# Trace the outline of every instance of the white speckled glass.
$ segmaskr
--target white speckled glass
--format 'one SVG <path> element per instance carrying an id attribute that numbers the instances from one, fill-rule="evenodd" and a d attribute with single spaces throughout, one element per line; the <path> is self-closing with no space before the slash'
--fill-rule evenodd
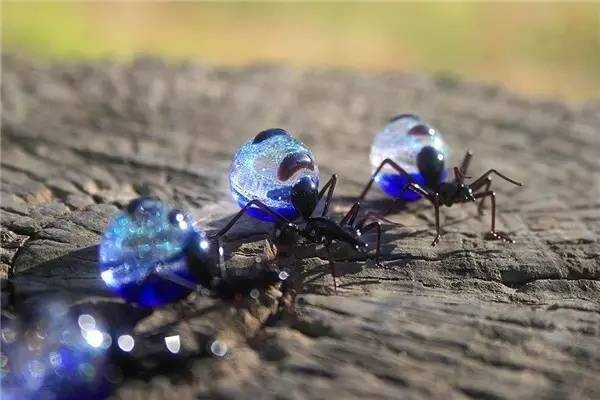
<path id="1" fill-rule="evenodd" d="M 245 206 L 250 200 L 258 200 L 274 210 L 289 218 L 293 218 L 298 215 L 291 202 L 290 195 L 292 186 L 302 177 L 307 176 L 311 177 L 318 186 L 319 179 L 318 169 L 312 152 L 302 143 L 288 134 L 278 134 L 269 137 L 257 143 L 254 139 L 247 142 L 236 153 L 231 164 L 229 178 L 232 195 L 241 207 Z M 278 170 L 283 160 L 291 155 L 308 157 L 313 161 L 314 169 L 306 168 L 301 168 L 295 171 L 291 176 L 284 180 L 278 178 Z M 258 209 L 252 207 L 249 212 L 252 216 L 264 220 L 271 220 L 270 216 Z"/>

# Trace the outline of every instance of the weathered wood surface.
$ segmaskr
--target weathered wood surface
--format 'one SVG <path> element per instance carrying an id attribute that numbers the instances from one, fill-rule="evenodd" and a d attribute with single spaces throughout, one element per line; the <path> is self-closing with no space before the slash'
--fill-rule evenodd
<path id="1" fill-rule="evenodd" d="M 164 332 L 181 332 L 185 348 L 193 354 L 175 366 L 152 368 L 140 354 L 140 374 L 129 373 L 114 394 L 120 398 L 492 398 L 600 398 L 600 108 L 597 103 L 579 107 L 528 99 L 497 88 L 417 75 L 303 71 L 267 66 L 233 69 L 194 65 L 170 65 L 146 59 L 127 64 L 46 64 L 5 57 L 2 72 L 2 274 L 14 283 L 14 296 L 3 293 L 3 308 L 21 311 L 53 296 L 110 310 L 109 316 L 130 319 L 136 333 L 159 336 Z M 233 150 L 263 128 L 278 126 L 290 129 L 314 150 L 324 178 L 334 172 L 339 174 L 336 209 L 340 213 L 369 177 L 368 154 L 372 136 L 392 114 L 416 112 L 444 132 L 458 161 L 468 146 L 475 151 L 472 174 L 496 167 L 526 185 L 521 190 L 496 180 L 500 228 L 514 236 L 516 245 L 483 240 L 489 225 L 489 214 L 480 219 L 471 205 L 442 209 L 445 234 L 437 248 L 431 248 L 433 214 L 428 204 L 412 204 L 392 217 L 404 227 L 388 227 L 383 235 L 384 270 L 340 247 L 336 252 L 341 290 L 334 297 L 323 249 L 300 248 L 296 257 L 277 261 L 295 271 L 298 295 L 273 293 L 262 303 L 239 308 L 197 296 L 147 315 L 107 294 L 97 276 L 96 254 L 99 237 L 109 217 L 131 197 L 152 193 L 191 209 L 205 227 L 214 229 L 238 209 L 228 194 L 227 169 Z M 231 265 L 250 263 L 261 252 L 267 225 L 249 219 L 230 236 Z M 223 360 L 202 356 L 200 337 L 217 336 L 232 349 Z M 366 205 L 383 208 L 389 204 L 379 192 Z"/>

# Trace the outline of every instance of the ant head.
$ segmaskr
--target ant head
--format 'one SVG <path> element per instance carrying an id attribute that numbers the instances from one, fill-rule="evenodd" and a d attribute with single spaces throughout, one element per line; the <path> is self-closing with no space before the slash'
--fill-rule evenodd
<path id="1" fill-rule="evenodd" d="M 304 219 L 308 219 L 316 207 L 318 196 L 318 189 L 316 184 L 311 177 L 305 176 L 300 179 L 296 184 L 294 184 L 291 190 L 291 203 Z"/>
<path id="2" fill-rule="evenodd" d="M 424 146 L 417 156 L 417 167 L 424 178 L 426 186 L 434 188 L 438 186 L 441 181 L 445 163 L 445 155 L 431 146 Z"/>

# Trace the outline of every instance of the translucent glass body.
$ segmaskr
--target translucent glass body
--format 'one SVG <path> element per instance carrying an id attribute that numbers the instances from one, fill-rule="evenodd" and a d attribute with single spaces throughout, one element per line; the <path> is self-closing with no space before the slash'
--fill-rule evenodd
<path id="1" fill-rule="evenodd" d="M 145 307 L 155 307 L 179 299 L 190 291 L 160 276 L 165 275 L 172 274 L 192 282 L 197 282 L 188 264 L 200 252 L 206 251 L 208 244 L 203 233 L 199 230 L 189 215 L 154 198 L 140 198 L 132 202 L 126 211 L 121 212 L 110 222 L 103 235 L 99 251 L 101 277 L 109 288 L 127 300 Z"/>
<path id="2" fill-rule="evenodd" d="M 414 201 L 421 197 L 411 191 L 402 191 L 403 187 L 410 181 L 424 185 L 424 179 L 417 167 L 416 159 L 418 154 L 423 147 L 428 146 L 434 147 L 444 155 L 448 161 L 449 150 L 440 133 L 416 116 L 412 115 L 404 115 L 391 120 L 375 137 L 371 148 L 370 161 L 374 172 L 387 157 L 392 160 L 410 174 L 410 179 L 397 173 L 393 168 L 387 165 L 381 170 L 375 180 L 380 188 L 391 197 L 400 198 L 406 201 Z"/>
<path id="3" fill-rule="evenodd" d="M 319 177 L 318 168 L 314 160 L 313 154 L 303 143 L 287 134 L 277 134 L 260 141 L 250 140 L 239 149 L 234 157 L 230 168 L 229 179 L 232 196 L 242 208 L 251 200 L 258 200 L 291 220 L 299 215 L 291 203 L 290 195 L 292 186 L 302 177 L 309 176 L 318 187 Z M 272 217 L 257 207 L 250 207 L 249 214 L 256 218 L 267 221 L 272 221 Z M 309 167 L 300 167 L 300 163 L 294 164 L 293 160 L 310 160 L 313 164 Z M 293 173 L 281 175 L 282 166 Z"/>

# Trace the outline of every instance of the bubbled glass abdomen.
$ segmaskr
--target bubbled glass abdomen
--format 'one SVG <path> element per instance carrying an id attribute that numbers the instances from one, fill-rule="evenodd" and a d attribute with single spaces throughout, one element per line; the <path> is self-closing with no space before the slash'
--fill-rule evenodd
<path id="1" fill-rule="evenodd" d="M 189 263 L 197 255 L 207 250 L 208 246 L 205 236 L 199 229 L 189 215 L 155 198 L 143 197 L 132 201 L 126 209 L 115 216 L 109 224 L 102 237 L 99 252 L 101 277 L 109 288 L 127 300 L 145 307 L 154 307 L 177 300 L 188 294 L 190 290 L 169 280 L 169 275 L 195 284 L 196 280 Z"/>
<path id="2" fill-rule="evenodd" d="M 405 201 L 416 201 L 421 197 L 412 191 L 402 190 L 407 183 L 411 181 L 423 185 L 424 179 L 417 167 L 417 156 L 423 147 L 432 146 L 443 154 L 448 161 L 449 150 L 440 133 L 417 116 L 409 114 L 405 114 L 392 119 L 375 137 L 371 148 L 370 159 L 373 170 L 377 169 L 386 158 L 393 160 L 409 174 L 410 178 L 397 173 L 393 168 L 387 165 L 380 171 L 375 180 L 382 191 L 392 197 L 401 199 Z M 445 171 L 444 176 L 448 174 Z"/>
<path id="3" fill-rule="evenodd" d="M 250 200 L 258 200 L 287 218 L 292 219 L 298 216 L 297 210 L 293 206 L 291 202 L 291 188 L 301 178 L 307 176 L 311 178 L 318 187 L 319 177 L 318 168 L 311 151 L 301 142 L 282 129 L 271 129 L 260 133 L 253 139 L 244 144 L 236 153 L 230 167 L 229 178 L 231 193 L 240 206 L 244 207 Z M 272 216 L 259 208 L 252 206 L 247 212 L 254 217 L 266 221 L 273 221 Z"/>

